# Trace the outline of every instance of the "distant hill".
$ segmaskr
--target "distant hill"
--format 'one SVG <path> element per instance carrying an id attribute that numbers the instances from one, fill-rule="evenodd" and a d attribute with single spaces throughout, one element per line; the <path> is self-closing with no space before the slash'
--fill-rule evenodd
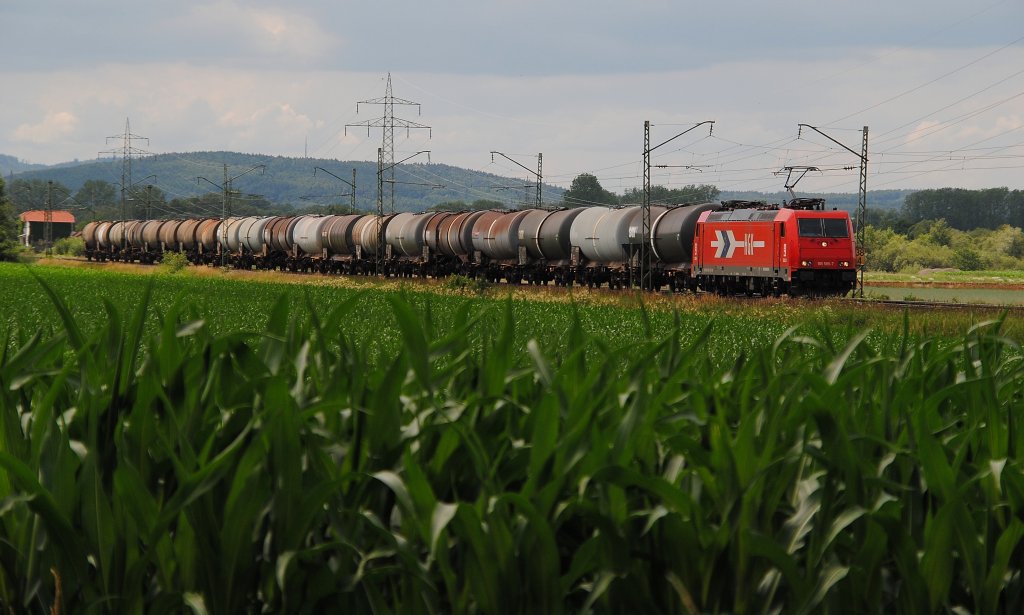
<path id="1" fill-rule="evenodd" d="M 25 163 L 12 156 L 0 154 L 0 176 L 7 178 L 12 174 L 16 174 L 21 172 L 48 168 L 47 165 Z"/>
<path id="2" fill-rule="evenodd" d="M 367 212 L 376 208 L 376 162 L 350 161 L 272 156 L 218 151 L 164 154 L 133 159 L 132 181 L 139 185 L 152 184 L 163 190 L 168 199 L 192 197 L 219 191 L 213 184 L 223 184 L 227 164 L 227 177 L 234 177 L 257 165 L 265 165 L 264 172 L 254 171 L 237 178 L 231 187 L 245 194 L 259 196 L 277 206 L 301 209 L 317 205 L 350 204 L 349 187 L 323 171 L 313 171 L 317 166 L 350 182 L 356 168 L 356 207 Z M 395 206 L 397 211 L 421 211 L 445 202 L 461 201 L 468 204 L 481 199 L 499 201 L 512 208 L 534 203 L 534 188 L 523 189 L 530 181 L 524 177 L 505 177 L 441 164 L 407 163 L 396 167 Z M 120 159 L 77 161 L 51 166 L 24 163 L 12 156 L 0 154 L 0 169 L 4 178 L 54 180 L 76 192 L 87 180 L 100 180 L 120 185 L 122 166 Z M 905 198 L 915 190 L 881 190 L 868 192 L 868 208 L 899 212 Z M 765 193 L 761 192 L 722 191 L 720 200 L 743 199 L 778 203 L 789 198 L 786 192 Z M 798 191 L 797 196 L 816 196 L 826 198 L 829 206 L 853 212 L 857 204 L 856 193 L 813 194 Z M 564 189 L 545 183 L 542 192 L 545 203 L 560 203 Z"/>
<path id="3" fill-rule="evenodd" d="M 348 181 L 352 181 L 352 168 L 356 170 L 356 207 L 368 211 L 375 209 L 377 194 L 376 162 L 283 157 L 227 152 L 193 152 L 164 154 L 132 159 L 132 182 L 138 185 L 152 184 L 163 190 L 169 199 L 190 197 L 219 191 L 213 184 L 223 185 L 226 165 L 228 178 L 239 175 L 256 165 L 265 165 L 262 174 L 257 170 L 237 178 L 232 184 L 233 189 L 249 195 L 257 195 L 277 205 L 285 205 L 300 209 L 315 205 L 350 202 L 349 187 L 328 174 L 313 168 L 319 167 Z M 521 187 L 529 183 L 525 178 L 510 178 L 441 164 L 405 163 L 395 168 L 395 208 L 399 211 L 420 211 L 444 202 L 461 201 L 469 203 L 483 198 L 519 206 L 534 199 L 534 189 L 525 190 Z M 103 159 L 66 166 L 42 167 L 35 165 L 12 166 L 15 179 L 53 180 L 76 192 L 87 180 L 100 180 L 120 185 L 122 169 L 121 159 Z M 546 184 L 541 188 L 545 202 L 560 202 L 563 189 Z M 17 160 L 5 155 L 0 161 Z M 497 186 L 508 186 L 504 191 Z"/>

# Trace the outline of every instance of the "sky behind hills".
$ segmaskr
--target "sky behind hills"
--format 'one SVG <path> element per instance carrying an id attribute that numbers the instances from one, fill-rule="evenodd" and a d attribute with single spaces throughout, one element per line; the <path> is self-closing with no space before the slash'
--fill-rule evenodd
<path id="1" fill-rule="evenodd" d="M 130 3 L 120 0 L 34 2 L 0 2 L 0 80 L 0 152 L 37 164 L 89 158 L 118 147 L 128 117 L 132 133 L 149 138 L 133 144 L 152 153 L 221 150 L 375 161 L 381 130 L 344 126 L 378 119 L 382 107 L 355 103 L 383 96 L 389 70 L 396 96 L 422 106 L 396 105 L 395 115 L 432 128 L 396 132 L 396 158 L 429 148 L 432 161 L 531 180 L 529 173 L 490 151 L 498 150 L 533 170 L 542 151 L 544 181 L 565 187 L 581 171 L 596 174 L 604 187 L 617 193 L 642 184 L 643 120 L 650 120 L 653 146 L 702 121 L 715 120 L 712 133 L 706 125 L 654 151 L 654 184 L 713 183 L 723 190 L 780 191 L 785 181 L 784 166 L 817 166 L 800 183 L 801 192 L 856 192 L 858 158 L 827 138 L 796 126 L 806 122 L 859 152 L 862 126 L 869 126 L 869 189 L 1024 186 L 1024 3 L 1014 0 L 963 3 L 950 0 L 757 2 L 734 0 L 696 4 L 665 0 L 521 2 L 371 3 L 197 1 Z"/>

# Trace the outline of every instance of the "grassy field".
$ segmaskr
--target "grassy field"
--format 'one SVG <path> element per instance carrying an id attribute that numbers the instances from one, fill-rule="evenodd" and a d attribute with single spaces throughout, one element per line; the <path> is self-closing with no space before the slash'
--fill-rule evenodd
<path id="1" fill-rule="evenodd" d="M 894 300 L 902 300 L 968 304 L 988 304 L 996 306 L 1024 306 L 1024 290 L 1014 288 L 998 287 L 974 287 L 921 285 L 911 286 L 903 285 L 893 286 L 873 285 L 865 288 L 865 297 L 869 299 L 874 298 L 886 298 Z"/>
<path id="2" fill-rule="evenodd" d="M 901 273 L 869 272 L 865 273 L 865 282 L 869 284 L 873 283 L 884 284 L 900 283 L 909 284 L 947 284 L 1021 287 L 1024 283 L 1024 271 L 1017 270 L 995 271 L 927 270 L 917 273 Z"/>
<path id="3" fill-rule="evenodd" d="M 31 272 L 42 275 L 85 327 L 105 321 L 107 301 L 124 313 L 133 310 L 150 282 L 154 315 L 183 300 L 202 311 L 205 321 L 214 333 L 261 332 L 278 297 L 284 294 L 294 310 L 311 309 L 322 316 L 346 301 L 358 302 L 352 317 L 342 324 L 348 334 L 368 341 L 385 356 L 399 346 L 396 326 L 386 299 L 395 294 L 402 295 L 421 316 L 428 316 L 438 332 L 452 329 L 464 308 L 484 312 L 483 321 L 497 327 L 496 309 L 509 300 L 519 324 L 515 348 L 522 350 L 529 338 L 535 338 L 546 351 L 561 351 L 565 333 L 577 313 L 585 334 L 598 336 L 611 347 L 626 347 L 640 336 L 665 336 L 678 320 L 685 336 L 693 337 L 710 325 L 714 332 L 712 354 L 728 358 L 746 349 L 769 345 L 792 326 L 837 337 L 837 343 L 870 327 L 869 341 L 880 346 L 890 345 L 906 326 L 912 334 L 958 336 L 974 324 L 999 317 L 998 310 L 969 310 L 905 315 L 901 311 L 859 305 L 847 300 L 813 301 L 782 299 L 726 299 L 708 296 L 654 296 L 605 291 L 492 287 L 480 292 L 453 289 L 442 283 L 380 281 L 370 278 L 340 278 L 273 273 L 243 272 L 199 268 L 172 275 L 162 274 L 159 267 L 97 265 L 93 266 L 23 266 L 0 263 L 0 321 L 25 332 L 59 324 L 53 306 Z M 1024 333 L 1024 319 L 1008 314 L 1003 331 L 1019 339 Z"/>
<path id="4" fill-rule="evenodd" d="M 728 613 L 1017 613 L 1024 604 L 1024 468 L 1020 460 L 1024 380 L 1019 319 L 985 311 L 908 315 L 847 302 L 740 301 L 580 292 L 459 291 L 394 283 L 216 272 L 141 276 L 126 269 L 0 266 L 0 495 L 0 608 L 17 612 L 219 613 L 262 612 L 486 613 L 561 612 Z"/>

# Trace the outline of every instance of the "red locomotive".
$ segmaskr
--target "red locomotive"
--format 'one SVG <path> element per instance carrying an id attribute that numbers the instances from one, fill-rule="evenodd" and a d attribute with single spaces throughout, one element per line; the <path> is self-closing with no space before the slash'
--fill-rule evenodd
<path id="1" fill-rule="evenodd" d="M 739 293 L 773 295 L 783 294 L 842 295 L 852 290 L 856 283 L 856 254 L 850 215 L 844 211 L 825 211 L 823 199 L 794 199 L 780 207 L 753 202 L 726 202 L 721 210 L 704 212 L 698 220 L 693 246 L 693 275 L 702 290 L 728 294 Z"/>

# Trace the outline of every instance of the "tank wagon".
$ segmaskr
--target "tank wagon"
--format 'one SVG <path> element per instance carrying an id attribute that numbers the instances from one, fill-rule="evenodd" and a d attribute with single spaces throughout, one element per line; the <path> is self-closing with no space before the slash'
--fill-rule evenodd
<path id="1" fill-rule="evenodd" d="M 92 222 L 82 230 L 88 259 L 154 262 L 166 251 L 183 252 L 193 264 L 225 263 L 233 267 L 356 275 L 381 273 L 386 276 L 439 278 L 457 273 L 494 282 L 627 287 L 639 281 L 642 240 L 642 207 L 635 206 L 549 210 L 543 209 L 402 213 L 380 217 L 371 214 L 244 217 L 209 219 Z M 651 207 L 650 247 L 653 263 L 651 278 L 655 288 L 749 294 L 844 294 L 855 286 L 855 249 L 850 218 L 845 211 L 825 211 L 823 199 L 796 199 L 780 206 L 736 201 Z"/>

